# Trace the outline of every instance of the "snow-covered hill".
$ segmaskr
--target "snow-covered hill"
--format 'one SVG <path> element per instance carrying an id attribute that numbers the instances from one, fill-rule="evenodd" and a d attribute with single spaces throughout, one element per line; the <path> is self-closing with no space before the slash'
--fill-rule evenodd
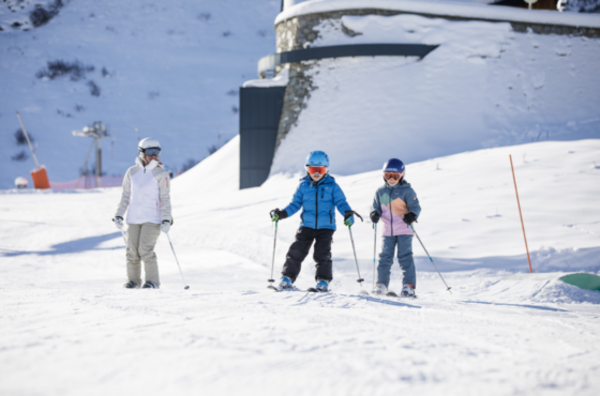
<path id="1" fill-rule="evenodd" d="M 9 191 L 0 195 L 0 329 L 0 394 L 92 395 L 142 393 L 152 395 L 195 393 L 255 395 L 278 392 L 294 395 L 383 395 L 402 393 L 465 395 L 571 394 L 594 395 L 600 385 L 595 352 L 600 346 L 598 319 L 600 292 L 584 291 L 558 281 L 560 275 L 583 270 L 600 275 L 600 216 L 595 203 L 600 192 L 600 140 L 537 143 L 475 151 L 408 165 L 406 177 L 418 193 L 424 211 L 415 228 L 453 291 L 450 295 L 415 240 L 418 299 L 409 301 L 360 296 L 348 232 L 340 226 L 333 244 L 335 294 L 317 295 L 302 292 L 274 293 L 265 288 L 270 272 L 273 232 L 268 210 L 288 204 L 298 180 L 277 175 L 258 188 L 237 191 L 238 167 L 235 159 L 240 139 L 234 138 L 221 150 L 173 182 L 172 198 L 175 223 L 170 234 L 190 290 L 186 291 L 165 237 L 161 235 L 157 247 L 163 285 L 160 290 L 124 290 L 124 241 L 110 220 L 118 200 L 119 188 L 61 193 Z M 380 171 L 336 178 L 354 209 L 366 216 L 375 188 L 382 183 Z M 374 233 L 368 222 L 352 227 L 365 288 L 371 288 Z M 279 223 L 275 271 L 276 277 L 299 223 L 298 214 Z M 528 273 L 508 154 L 514 163 L 534 272 Z M 297 282 L 302 289 L 313 284 L 313 267 L 309 257 Z M 391 287 L 397 290 L 400 280 L 399 268 L 394 266 Z M 332 169 L 341 158 L 332 155 Z"/>
<path id="2" fill-rule="evenodd" d="M 189 159 L 200 160 L 207 156 L 209 147 L 222 143 L 238 134 L 238 89 L 245 80 L 256 77 L 256 65 L 259 58 L 273 51 L 275 44 L 273 21 L 280 9 L 280 0 L 230 0 L 217 2 L 204 0 L 176 0 L 167 2 L 78 0 L 66 2 L 58 14 L 43 26 L 27 31 L 5 27 L 17 21 L 23 22 L 23 16 L 17 12 L 0 16 L 4 30 L 0 32 L 0 152 L 0 189 L 12 188 L 16 176 L 28 176 L 35 164 L 26 145 L 18 145 L 14 135 L 20 127 L 15 111 L 20 111 L 26 127 L 38 144 L 37 154 L 41 162 L 47 166 L 50 180 L 67 181 L 78 177 L 90 143 L 89 139 L 71 136 L 71 132 L 100 120 L 107 125 L 111 138 L 104 140 L 103 170 L 109 174 L 123 174 L 135 157 L 138 137 L 154 136 L 164 144 L 163 161 L 176 171 Z M 62 61 L 63 65 L 53 69 L 67 72 L 54 78 L 42 75 L 49 63 Z M 17 160 L 21 152 L 28 158 L 22 161 Z"/>
<path id="3" fill-rule="evenodd" d="M 338 158 L 332 172 L 347 175 L 381 167 L 381 158 L 397 157 L 409 162 L 421 161 L 435 157 L 488 147 L 496 147 L 535 141 L 557 141 L 600 138 L 600 74 L 597 66 L 600 62 L 600 39 L 514 32 L 510 24 L 475 21 L 458 21 L 409 15 L 385 16 L 370 15 L 366 16 L 345 16 L 338 20 L 325 20 L 317 27 L 321 35 L 312 46 L 378 43 L 416 43 L 440 46 L 422 60 L 392 57 L 326 59 L 315 63 L 306 73 L 316 88 L 305 102 L 305 108 L 277 151 L 271 173 L 296 173 L 305 153 L 297 147 L 310 141 L 312 149 L 322 149 Z M 325 10 L 329 2 L 315 2 Z M 343 32 L 349 30 L 354 32 L 352 37 Z M 529 11 L 514 9 L 517 14 Z"/>

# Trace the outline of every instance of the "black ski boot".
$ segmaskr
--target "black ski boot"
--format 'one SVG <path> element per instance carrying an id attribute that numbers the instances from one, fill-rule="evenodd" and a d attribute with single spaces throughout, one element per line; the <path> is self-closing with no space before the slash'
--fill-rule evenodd
<path id="1" fill-rule="evenodd" d="M 138 283 L 132 280 L 131 280 L 122 286 L 125 288 L 131 289 L 138 288 L 140 287 Z"/>
<path id="2" fill-rule="evenodd" d="M 143 288 L 151 288 L 158 289 L 159 287 L 159 286 L 150 281 L 146 281 L 142 287 Z"/>

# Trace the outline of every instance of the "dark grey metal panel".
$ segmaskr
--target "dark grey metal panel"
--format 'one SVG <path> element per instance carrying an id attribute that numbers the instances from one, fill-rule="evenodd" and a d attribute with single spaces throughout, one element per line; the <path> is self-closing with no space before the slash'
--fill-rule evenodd
<path id="1" fill-rule="evenodd" d="M 317 47 L 272 54 L 260 59 L 258 63 L 258 72 L 259 76 L 265 71 L 280 65 L 288 63 L 294 63 L 303 61 L 314 60 L 329 58 L 363 56 L 413 56 L 422 58 L 438 47 L 437 45 L 410 44 L 356 44 L 354 45 L 346 45 Z"/>
<path id="2" fill-rule="evenodd" d="M 240 88 L 240 189 L 259 186 L 268 178 L 273 158 L 277 133 L 283 105 L 283 101 L 286 87 L 272 87 L 270 88 Z"/>

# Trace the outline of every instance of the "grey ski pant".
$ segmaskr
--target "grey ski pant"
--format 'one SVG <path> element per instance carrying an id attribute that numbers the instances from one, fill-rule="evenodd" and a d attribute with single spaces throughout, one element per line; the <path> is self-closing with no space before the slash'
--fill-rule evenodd
<path id="1" fill-rule="evenodd" d="M 141 261 L 144 261 L 146 281 L 151 281 L 160 287 L 160 283 L 157 259 L 154 249 L 155 245 L 160 234 L 160 225 L 152 223 L 146 223 L 142 224 L 130 224 L 127 233 L 127 240 L 126 263 L 128 280 L 132 280 L 141 286 Z"/>
<path id="2" fill-rule="evenodd" d="M 412 284 L 416 289 L 416 272 L 413 258 L 412 247 L 413 236 L 409 235 L 402 235 L 398 236 L 384 236 L 382 250 L 379 256 L 379 263 L 377 268 L 378 278 L 377 282 L 389 287 L 391 269 L 393 261 L 396 246 L 397 244 L 397 255 L 400 266 L 403 272 L 403 285 Z"/>

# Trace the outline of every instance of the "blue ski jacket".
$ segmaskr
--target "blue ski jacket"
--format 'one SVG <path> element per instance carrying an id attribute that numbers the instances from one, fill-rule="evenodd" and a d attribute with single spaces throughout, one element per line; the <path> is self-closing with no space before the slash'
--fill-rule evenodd
<path id="1" fill-rule="evenodd" d="M 290 217 L 302 207 L 301 220 L 300 227 L 307 227 L 315 229 L 331 229 L 336 230 L 335 215 L 336 206 L 342 217 L 346 211 L 351 209 L 342 190 L 336 182 L 334 178 L 328 174 L 316 184 L 308 175 L 302 178 L 290 204 L 284 209 Z"/>

